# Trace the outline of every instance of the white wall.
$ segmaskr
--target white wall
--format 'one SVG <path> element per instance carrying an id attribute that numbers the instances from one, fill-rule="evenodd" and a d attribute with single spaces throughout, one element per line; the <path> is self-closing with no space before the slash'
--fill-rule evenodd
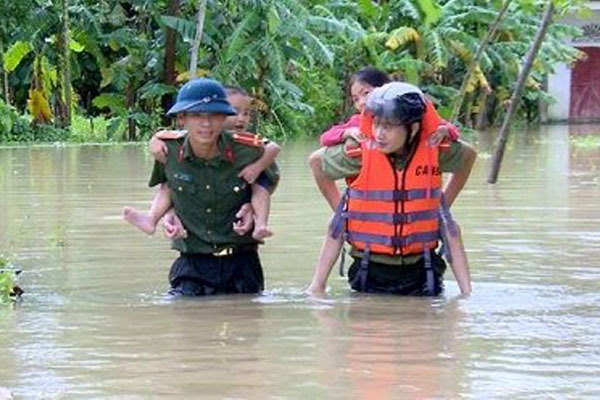
<path id="1" fill-rule="evenodd" d="M 548 117 L 550 121 L 565 121 L 569 119 L 570 101 L 571 75 L 571 70 L 567 65 L 563 64 L 557 66 L 554 74 L 548 77 L 548 91 L 555 98 L 555 103 L 550 105 L 548 109 Z"/>
<path id="2" fill-rule="evenodd" d="M 554 97 L 556 102 L 548 107 L 548 117 L 550 121 L 565 121 L 569 119 L 570 97 L 571 75 L 571 69 L 565 64 L 555 66 L 555 73 L 548 77 L 548 91 Z M 592 16 L 588 19 L 582 19 L 572 15 L 564 17 L 560 22 L 582 27 L 589 24 L 596 24 L 600 23 L 600 1 L 593 1 L 588 5 L 592 11 Z M 568 44 L 578 47 L 600 47 L 600 42 L 571 42 Z"/>

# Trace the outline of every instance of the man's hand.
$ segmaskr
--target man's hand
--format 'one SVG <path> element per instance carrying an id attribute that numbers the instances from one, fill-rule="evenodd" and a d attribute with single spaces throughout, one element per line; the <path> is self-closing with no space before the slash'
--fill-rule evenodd
<path id="1" fill-rule="evenodd" d="M 163 223 L 164 231 L 166 237 L 172 240 L 183 238 L 187 238 L 187 232 L 185 228 L 182 223 L 173 210 L 172 210 L 167 213 L 163 219 Z"/>
<path id="2" fill-rule="evenodd" d="M 250 184 L 253 184 L 256 180 L 263 170 L 262 166 L 257 162 L 255 162 L 250 164 L 243 168 L 243 169 L 238 176 L 242 178 Z"/>
<path id="3" fill-rule="evenodd" d="M 238 219 L 233 225 L 233 229 L 238 235 L 242 236 L 246 234 L 253 228 L 254 220 L 254 213 L 252 207 L 250 203 L 244 203 L 236 215 Z"/>
<path id="4" fill-rule="evenodd" d="M 166 163 L 168 152 L 168 148 L 164 141 L 153 135 L 149 143 L 149 148 L 150 152 L 154 159 L 162 163 Z"/>

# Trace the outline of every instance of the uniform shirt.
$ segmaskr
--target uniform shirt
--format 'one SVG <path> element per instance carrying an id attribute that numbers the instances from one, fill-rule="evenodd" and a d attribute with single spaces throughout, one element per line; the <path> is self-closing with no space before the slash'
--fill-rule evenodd
<path id="1" fill-rule="evenodd" d="M 168 155 L 166 164 L 155 162 L 149 184 L 151 186 L 166 182 L 171 191 L 171 200 L 176 213 L 188 232 L 188 238 L 173 240 L 173 248 L 183 253 L 201 253 L 205 254 L 219 251 L 224 248 L 255 244 L 250 232 L 242 237 L 233 231 L 235 215 L 243 204 L 249 200 L 251 195 L 251 186 L 238 176 L 242 169 L 259 158 L 264 150 L 262 146 L 252 146 L 235 141 L 231 133 L 224 130 L 218 140 L 219 154 L 214 158 L 206 160 L 195 156 L 191 147 L 188 136 L 164 141 L 168 147 Z M 263 172 L 274 188 L 280 177 L 274 164 Z"/>
<path id="2" fill-rule="evenodd" d="M 360 155 L 360 145 L 352 139 L 348 139 L 344 144 L 326 148 L 323 153 L 322 160 L 322 167 L 323 171 L 328 178 L 332 180 L 355 177 L 360 173 L 362 162 L 362 158 Z M 465 147 L 461 141 L 444 141 L 439 150 L 439 164 L 441 172 L 455 172 L 460 168 L 465 151 Z M 376 262 L 387 264 L 401 265 L 405 265 L 413 264 L 418 261 L 421 255 L 398 256 L 393 256 L 371 253 L 370 259 Z M 402 157 L 395 157 L 393 160 L 397 169 L 401 170 L 405 167 L 406 159 Z M 362 257 L 362 252 L 352 248 L 351 255 L 357 257 Z"/>

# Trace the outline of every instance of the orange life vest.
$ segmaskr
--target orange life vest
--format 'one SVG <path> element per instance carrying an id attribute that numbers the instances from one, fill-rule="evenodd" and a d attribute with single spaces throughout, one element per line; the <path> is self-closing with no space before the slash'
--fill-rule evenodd
<path id="1" fill-rule="evenodd" d="M 363 251 L 368 247 L 370 252 L 379 254 L 398 255 L 419 254 L 437 247 L 439 235 L 438 213 L 441 204 L 442 184 L 441 173 L 438 163 L 438 148 L 430 148 L 425 140 L 420 140 L 415 153 L 409 164 L 401 171 L 397 170 L 387 155 L 375 148 L 372 141 L 363 141 L 362 168 L 360 174 L 353 182 L 347 192 L 348 199 L 345 215 L 347 222 L 347 238 L 354 247 Z"/>
<path id="2" fill-rule="evenodd" d="M 403 170 L 397 170 L 388 156 L 380 151 L 371 138 L 361 142 L 362 158 L 362 166 L 359 174 L 349 187 L 347 193 L 347 205 L 344 216 L 347 221 L 347 239 L 358 250 L 390 255 L 399 255 L 418 254 L 437 248 L 439 234 L 439 211 L 442 193 L 442 178 L 439 166 L 438 148 L 429 146 L 429 137 L 436 131 L 439 124 L 439 116 L 429 101 L 428 109 L 421 123 L 421 132 L 415 152 Z"/>

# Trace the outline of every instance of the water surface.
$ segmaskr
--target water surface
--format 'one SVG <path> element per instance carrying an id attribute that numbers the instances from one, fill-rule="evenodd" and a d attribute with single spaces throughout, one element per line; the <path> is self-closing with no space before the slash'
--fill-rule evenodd
<path id="1" fill-rule="evenodd" d="M 301 293 L 309 282 L 329 213 L 310 177 L 305 159 L 317 142 L 286 144 L 280 163 L 284 178 L 273 200 L 271 223 L 276 235 L 261 251 L 268 289 L 263 295 L 172 301 L 164 297 L 168 267 L 176 255 L 160 234 L 150 239 L 119 220 L 123 204 L 146 208 L 155 191 L 146 187 L 151 164 L 143 146 L 22 147 L 0 149 L 0 251 L 25 270 L 21 282 L 27 293 L 16 307 L 0 306 L 0 386 L 9 387 L 18 398 L 122 398 L 200 398 L 271 399 L 294 398 L 344 399 L 505 398 L 598 398 L 600 394 L 600 213 L 600 149 L 573 146 L 569 137 L 600 128 L 555 126 L 528 133 L 517 133 L 507 153 L 498 185 L 485 184 L 489 161 L 489 139 L 479 139 L 480 156 L 470 182 L 455 205 L 455 215 L 462 225 L 472 267 L 475 292 L 470 299 L 460 299 L 451 274 L 447 274 L 445 295 L 437 300 L 351 294 L 344 280 L 332 274 L 329 297 L 320 301 L 306 299 Z"/>

